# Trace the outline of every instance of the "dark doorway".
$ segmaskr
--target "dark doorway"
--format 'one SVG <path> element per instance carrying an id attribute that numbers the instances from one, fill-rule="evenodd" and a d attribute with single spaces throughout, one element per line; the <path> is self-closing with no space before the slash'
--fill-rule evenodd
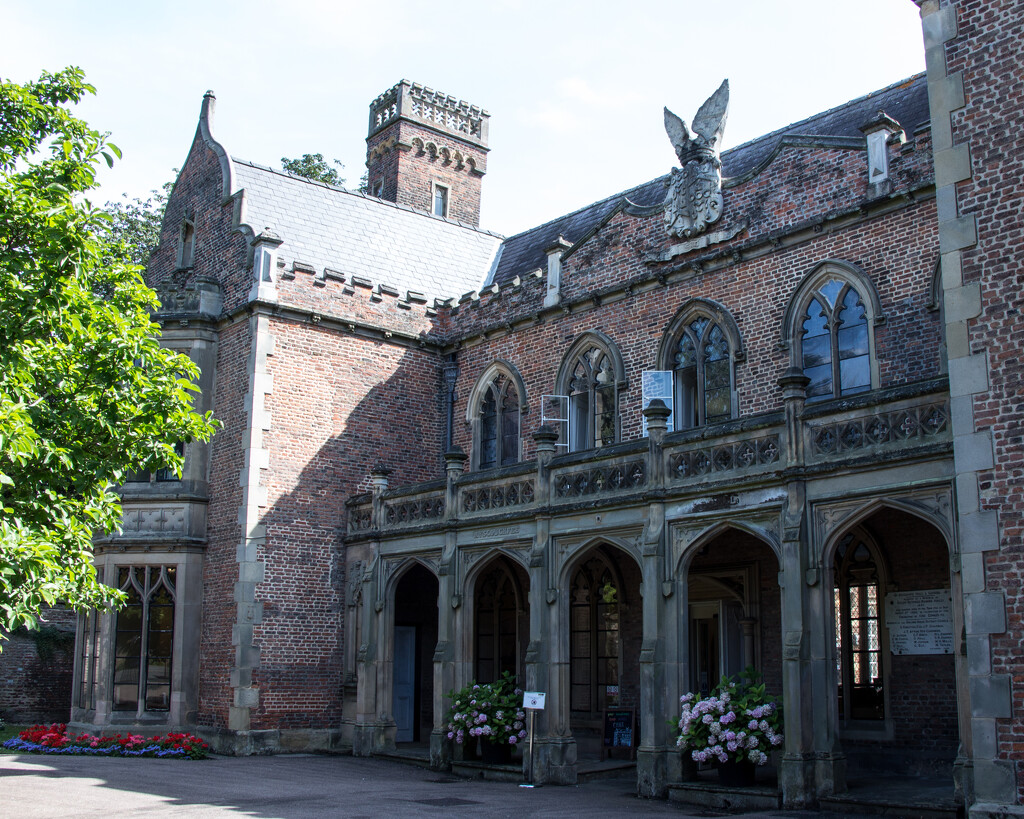
<path id="1" fill-rule="evenodd" d="M 433 656 L 438 636 L 438 583 L 436 577 L 422 565 L 416 564 L 407 571 L 396 586 L 395 599 L 392 712 L 397 725 L 396 742 L 418 742 L 427 740 L 433 726 Z"/>

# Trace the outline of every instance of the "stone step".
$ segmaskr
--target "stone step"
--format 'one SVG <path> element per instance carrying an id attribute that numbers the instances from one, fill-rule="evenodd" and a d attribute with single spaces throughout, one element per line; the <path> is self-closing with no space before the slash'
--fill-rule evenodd
<path id="1" fill-rule="evenodd" d="M 819 812 L 822 817 L 834 817 L 869 816 L 874 817 L 881 816 L 902 819 L 960 819 L 963 815 L 963 808 L 951 800 L 947 802 L 917 802 L 906 800 L 884 800 L 853 796 L 845 794 L 820 799 Z"/>

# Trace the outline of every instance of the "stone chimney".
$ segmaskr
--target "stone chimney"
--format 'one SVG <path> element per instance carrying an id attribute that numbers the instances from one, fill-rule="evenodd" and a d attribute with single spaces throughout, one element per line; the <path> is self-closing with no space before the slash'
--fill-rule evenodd
<path id="1" fill-rule="evenodd" d="M 489 114 L 477 106 L 415 83 L 403 80 L 371 102 L 367 143 L 367 170 L 368 192 L 372 195 L 441 217 L 460 221 L 475 227 L 479 225 L 481 184 L 486 168 Z"/>

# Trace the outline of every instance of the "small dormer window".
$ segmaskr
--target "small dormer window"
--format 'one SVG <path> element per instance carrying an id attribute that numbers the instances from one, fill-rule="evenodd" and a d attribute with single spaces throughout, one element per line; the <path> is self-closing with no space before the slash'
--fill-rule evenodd
<path id="1" fill-rule="evenodd" d="M 273 275 L 274 255 L 273 248 L 266 246 L 261 246 L 256 249 L 254 255 L 255 259 L 254 264 L 254 269 L 256 281 L 260 284 L 273 284 Z"/>
<path id="2" fill-rule="evenodd" d="M 433 187 L 433 202 L 432 211 L 434 215 L 444 217 L 448 216 L 448 210 L 449 192 L 447 187 L 435 183 Z"/>
<path id="3" fill-rule="evenodd" d="M 273 230 L 267 228 L 253 240 L 253 286 L 249 298 L 267 301 L 276 301 L 277 297 L 275 277 L 277 262 L 278 249 L 283 241 Z"/>
<path id="4" fill-rule="evenodd" d="M 187 216 L 183 221 L 180 236 L 179 259 L 179 268 L 189 268 L 193 266 L 194 262 L 195 229 L 193 217 Z"/>

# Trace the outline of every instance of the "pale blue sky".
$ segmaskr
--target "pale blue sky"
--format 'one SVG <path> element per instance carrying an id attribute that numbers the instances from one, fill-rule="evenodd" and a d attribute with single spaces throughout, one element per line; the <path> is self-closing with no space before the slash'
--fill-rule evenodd
<path id="1" fill-rule="evenodd" d="M 97 201 L 144 194 L 163 183 L 186 158 L 205 90 L 213 89 L 219 99 L 214 133 L 232 155 L 277 167 L 281 157 L 316 151 L 344 162 L 350 186 L 362 175 L 369 101 L 404 77 L 480 105 L 491 113 L 489 172 L 484 179 L 482 226 L 510 235 L 667 172 L 676 160 L 661 120 L 664 104 L 688 121 L 725 76 L 730 79 L 731 105 L 724 143 L 727 148 L 924 70 L 919 12 L 911 0 L 774 0 L 575 2 L 516 0 L 370 3 L 345 0 L 124 2 L 88 3 L 77 0 L 9 0 L 5 4 L 0 75 L 20 82 L 73 63 L 82 67 L 99 94 L 79 109 L 94 127 L 110 131 L 125 159 L 105 175 Z"/>

